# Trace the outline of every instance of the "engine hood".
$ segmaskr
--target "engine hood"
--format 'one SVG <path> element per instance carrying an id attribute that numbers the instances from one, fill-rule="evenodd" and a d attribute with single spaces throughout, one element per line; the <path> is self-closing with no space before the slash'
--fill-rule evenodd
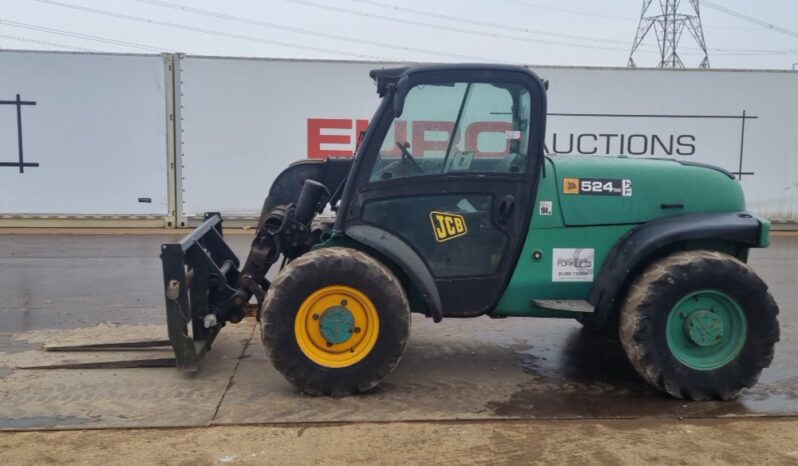
<path id="1" fill-rule="evenodd" d="M 702 212 L 742 212 L 745 206 L 743 193 L 740 185 L 728 172 L 716 167 L 672 160 L 598 156 L 551 156 L 551 160 L 554 168 L 560 204 L 564 223 L 571 226 L 625 224 L 642 223 L 666 216 Z"/>

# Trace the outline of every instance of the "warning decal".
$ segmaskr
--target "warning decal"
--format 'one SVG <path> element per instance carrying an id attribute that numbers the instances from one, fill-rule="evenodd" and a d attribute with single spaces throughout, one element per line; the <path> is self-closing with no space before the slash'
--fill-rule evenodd
<path id="1" fill-rule="evenodd" d="M 553 204 L 552 201 L 540 201 L 539 206 L 539 215 L 544 216 L 548 216 L 552 215 L 553 208 Z"/>

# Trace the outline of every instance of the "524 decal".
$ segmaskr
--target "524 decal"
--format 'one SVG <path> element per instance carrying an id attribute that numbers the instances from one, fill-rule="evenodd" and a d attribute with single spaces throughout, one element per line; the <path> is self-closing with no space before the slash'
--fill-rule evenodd
<path id="1" fill-rule="evenodd" d="M 628 197 L 632 196 L 632 181 L 629 179 L 608 179 L 586 178 L 563 178 L 563 194 L 570 194 L 595 195 L 606 195 L 623 196 Z"/>
<path id="2" fill-rule="evenodd" d="M 436 211 L 433 211 L 429 213 L 435 238 L 438 242 L 442 242 L 468 234 L 465 220 L 463 216 L 458 214 L 454 214 Z"/>

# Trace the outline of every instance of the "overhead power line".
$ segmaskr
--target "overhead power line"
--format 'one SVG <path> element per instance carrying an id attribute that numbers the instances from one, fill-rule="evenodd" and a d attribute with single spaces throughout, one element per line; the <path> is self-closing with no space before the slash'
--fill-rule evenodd
<path id="1" fill-rule="evenodd" d="M 408 51 L 451 58 L 482 61 L 496 61 L 493 59 L 415 47 L 393 44 L 360 38 L 316 31 L 269 22 L 192 7 L 180 4 L 157 0 L 132 0 L 141 3 L 217 18 L 256 26 L 328 39 L 339 40 L 357 44 L 385 48 L 407 52 Z"/>
<path id="2" fill-rule="evenodd" d="M 579 48 L 628 52 L 628 48 L 600 45 L 569 43 L 526 37 L 512 36 L 500 33 L 486 32 L 470 29 L 466 29 L 435 23 L 412 20 L 391 15 L 385 15 L 346 8 L 310 0 L 283 0 L 291 3 L 373 19 L 378 19 L 403 24 L 418 26 L 438 31 L 449 31 L 473 35 L 481 37 L 489 37 L 549 45 Z M 515 28 L 520 32 L 561 37 L 577 40 L 584 40 L 596 42 L 626 44 L 629 42 L 624 41 L 576 35 L 556 33 L 541 30 L 526 28 Z M 720 55 L 736 55 L 767 54 L 783 54 L 794 53 L 790 50 L 760 50 L 712 48 L 708 50 L 724 52 Z M 362 3 L 399 11 L 402 7 L 367 0 L 363 0 Z M 641 44 L 638 46 L 646 49 L 638 49 L 636 53 L 660 53 L 654 45 Z M 703 50 L 695 47 L 684 47 L 685 50 L 692 50 L 682 54 L 689 55 L 704 54 Z M 513 26 L 504 25 L 496 23 L 490 23 L 492 28 L 504 30 L 513 30 Z M 469 22 L 466 18 L 453 17 L 449 15 L 438 15 L 453 20 Z M 412 14 L 423 15 L 422 10 L 413 9 Z M 349 0 L 356 2 L 361 2 L 361 0 Z"/>
<path id="3" fill-rule="evenodd" d="M 204 28 L 183 25 L 175 23 L 131 15 L 110 11 L 86 7 L 50 0 L 32 0 L 40 3 L 86 12 L 147 24 L 154 25 L 187 31 L 229 38 L 304 50 L 374 60 L 383 61 L 390 60 L 388 58 L 367 54 L 342 51 L 323 47 L 319 47 L 263 38 L 254 36 L 230 33 Z"/>
<path id="4" fill-rule="evenodd" d="M 710 1 L 702 0 L 703 5 L 712 9 L 737 18 L 783 34 L 796 38 L 798 38 L 798 32 L 778 26 L 736 11 L 716 4 Z"/>
<path id="5" fill-rule="evenodd" d="M 479 26 L 504 30 L 537 34 L 543 34 L 572 39 L 588 40 L 602 42 L 622 42 L 610 39 L 605 39 L 594 37 L 582 36 L 578 36 L 570 34 L 564 34 L 551 31 L 543 31 L 520 26 L 515 26 L 508 24 L 503 24 L 477 19 L 468 18 L 417 8 L 396 5 L 375 0 L 348 0 L 351 2 L 389 10 L 407 13 L 428 18 L 435 18 L 475 26 Z"/>
<path id="6" fill-rule="evenodd" d="M 505 2 L 531 7 L 595 17 L 610 19 L 615 19 L 629 21 L 639 21 L 639 18 L 626 17 L 586 12 L 564 8 L 550 6 L 518 0 L 501 0 Z M 794 54 L 796 50 L 762 50 L 750 49 L 728 48 L 706 48 L 711 52 L 723 52 L 716 55 L 752 55 L 759 54 L 763 55 L 772 54 Z M 702 25 L 703 29 L 724 29 L 747 30 L 749 31 L 758 29 L 747 27 L 719 26 L 712 26 Z M 372 4 L 378 4 L 385 5 L 381 2 L 367 0 L 349 0 Z M 682 47 L 683 49 L 703 52 L 703 49 L 695 47 Z M 637 50 L 638 53 L 644 52 L 650 54 L 650 50 Z M 706 0 L 702 0 L 701 4 L 711 5 Z M 648 44 L 640 44 L 639 47 L 648 47 Z"/>
<path id="7" fill-rule="evenodd" d="M 376 60 L 390 60 L 389 58 L 356 52 L 346 52 L 328 48 L 309 46 L 245 35 L 228 33 L 220 31 L 190 26 L 126 14 L 118 12 L 98 9 L 69 4 L 53 0 L 33 0 L 41 3 L 133 21 L 149 24 L 220 36 L 238 39 L 283 46 Z M 453 58 L 478 61 L 495 61 L 487 58 L 390 44 L 381 43 L 340 35 L 324 33 L 259 21 L 185 6 L 166 2 L 155 2 L 141 1 L 141 3 L 149 3 L 153 5 L 222 18 L 280 30 L 330 39 L 344 40 L 356 43 L 360 45 L 368 45 L 391 48 L 398 50 L 442 56 Z"/>
<path id="8" fill-rule="evenodd" d="M 169 52 L 169 50 L 147 45 L 102 37 L 57 29 L 13 21 L 0 19 L 0 24 L 11 27 L 35 31 L 64 36 L 108 44 L 133 48 L 143 50 L 158 52 Z"/>
<path id="9" fill-rule="evenodd" d="M 518 0 L 502 0 L 503 2 L 521 5 L 533 8 L 537 8 L 574 14 L 602 18 L 638 22 L 640 18 L 634 17 L 620 16 L 580 11 L 576 10 L 545 5 Z M 703 29 L 722 30 L 734 30 L 757 31 L 761 30 L 760 28 L 733 26 L 725 26 L 703 25 Z M 710 51 L 729 51 L 750 52 L 745 49 L 735 49 L 709 48 Z M 786 53 L 793 53 L 792 51 L 782 50 L 774 50 L 772 51 L 765 51 L 765 53 L 773 53 L 777 54 Z M 685 49 L 700 50 L 700 48 L 690 47 L 684 47 Z M 640 45 L 645 47 L 645 44 Z M 703 3 L 707 3 L 705 0 Z"/>
<path id="10" fill-rule="evenodd" d="M 288 2 L 315 8 L 373 19 L 378 19 L 397 23 L 422 27 L 434 30 L 438 32 L 447 31 L 473 35 L 484 39 L 488 37 L 539 44 L 587 49 L 612 50 L 626 51 L 627 49 L 613 46 L 580 44 L 563 42 L 527 37 L 512 36 L 507 34 L 467 29 L 435 23 L 407 19 L 389 15 L 384 15 L 357 10 L 306 0 L 283 0 Z M 624 42 L 580 36 L 584 40 L 591 40 L 601 42 L 620 43 Z M 524 29 L 523 32 L 538 34 L 550 34 L 549 32 L 537 31 L 530 29 Z M 564 35 L 573 38 L 578 36 Z"/>
<path id="11" fill-rule="evenodd" d="M 610 15 L 598 13 L 588 12 L 553 6 L 516 0 L 502 0 L 503 2 L 521 5 L 529 7 L 574 14 L 578 15 L 603 18 L 606 19 L 621 20 L 629 22 L 637 21 L 637 18 L 622 16 Z"/>
<path id="12" fill-rule="evenodd" d="M 714 52 L 713 55 L 736 56 L 752 56 L 775 55 L 798 55 L 798 48 L 793 50 L 775 51 L 760 51 L 738 52 Z"/>
<path id="13" fill-rule="evenodd" d="M 227 32 L 185 25 L 117 12 L 75 5 L 54 0 L 33 0 L 43 4 L 122 19 L 136 22 L 234 39 L 274 45 L 285 47 L 373 60 L 388 61 L 394 59 L 365 53 L 344 51 L 325 47 L 320 47 Z M 486 61 L 496 61 L 493 59 L 396 45 L 304 29 L 206 10 L 158 0 L 134 0 L 147 4 L 164 7 L 267 28 L 331 39 L 350 41 L 357 44 L 464 59 Z M 617 50 L 628 50 L 619 48 L 588 44 L 574 44 L 530 38 L 525 38 L 495 33 L 487 33 L 437 24 L 428 23 L 372 14 L 299 0 L 295 2 L 330 10 L 362 15 L 368 17 L 390 20 L 434 28 L 474 34 L 482 37 L 486 36 L 538 42 L 561 46 L 572 47 Z M 28 29 L 106 43 L 162 52 L 167 50 L 156 47 L 83 34 L 31 25 L 25 25 Z M 793 51 L 772 51 L 744 50 L 739 55 L 748 55 L 770 53 L 793 53 Z M 605 40 L 583 36 L 571 36 L 601 41 Z M 647 49 L 639 52 L 652 52 Z M 542 30 L 537 33 L 548 33 Z M 736 53 L 723 53 L 731 55 Z M 733 52 L 734 48 L 727 51 Z"/>
<path id="14" fill-rule="evenodd" d="M 453 22 L 503 31 L 511 31 L 526 34 L 540 35 L 552 37 L 601 43 L 626 45 L 627 42 L 618 40 L 550 31 L 468 18 L 435 12 L 430 10 L 425 10 L 400 6 L 372 0 L 348 0 L 352 2 L 372 6 L 396 12 L 402 12 L 426 18 L 433 18 Z M 285 0 L 295 3 L 324 8 L 330 10 L 352 13 L 409 24 L 415 24 L 437 29 L 452 30 L 450 27 L 436 23 L 421 23 L 392 16 L 385 16 L 329 5 L 307 0 Z M 496 34 L 491 34 L 497 37 L 558 45 L 593 48 L 593 46 L 578 44 L 572 44 Z M 456 29 L 456 31 L 483 36 L 488 33 L 467 29 Z"/>
<path id="15" fill-rule="evenodd" d="M 640 18 L 636 17 L 612 15 L 571 9 L 547 5 L 519 0 L 501 0 L 504 2 L 538 9 L 542 9 L 566 13 L 584 16 L 601 18 L 606 19 L 619 20 L 629 22 L 638 22 Z M 704 29 L 716 29 L 721 30 L 725 29 L 740 30 L 746 30 L 750 31 L 755 30 L 759 30 L 758 28 L 734 26 L 724 26 L 704 25 Z"/>
<path id="16" fill-rule="evenodd" d="M 509 30 L 524 33 L 611 44 L 628 44 L 628 42 L 619 40 L 589 36 L 568 34 L 516 26 L 499 23 L 460 17 L 431 11 L 391 4 L 377 0 L 347 0 L 352 2 L 393 11 L 434 18 L 500 30 Z M 488 35 L 515 40 L 521 40 L 573 47 L 612 50 L 622 50 L 626 52 L 629 48 L 603 47 L 581 44 L 572 44 L 542 40 L 535 38 L 531 39 L 483 32 L 466 29 L 453 28 L 437 23 L 422 23 L 393 16 L 385 16 L 323 4 L 310 0 L 283 0 L 289 2 L 322 8 L 332 11 L 337 11 L 369 17 L 375 17 L 401 23 L 413 24 L 440 30 L 450 30 L 483 36 Z M 557 7 L 549 7 L 517 0 L 502 0 L 508 2 L 566 12 L 606 18 L 625 19 L 631 18 L 618 16 L 595 14 Z M 729 55 L 739 52 L 746 54 L 753 52 L 781 54 L 793 52 L 789 50 L 767 50 L 763 51 L 755 50 L 728 48 L 712 48 L 707 50 L 729 52 L 724 54 Z M 659 53 L 655 45 L 639 44 L 637 53 Z M 681 47 L 684 49 L 704 53 L 703 48 L 693 47 Z M 641 50 L 640 47 L 653 49 Z"/>
<path id="17" fill-rule="evenodd" d="M 69 50 L 85 52 L 98 52 L 98 50 L 90 49 L 58 43 L 52 42 L 33 39 L 29 38 L 10 35 L 0 34 L 0 38 L 16 41 L 30 43 Z M 4 48 L 0 47 L 0 51 Z"/>

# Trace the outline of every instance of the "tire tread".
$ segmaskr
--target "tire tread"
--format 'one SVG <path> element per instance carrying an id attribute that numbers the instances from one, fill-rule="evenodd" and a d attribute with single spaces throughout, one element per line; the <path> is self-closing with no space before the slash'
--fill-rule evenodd
<path id="1" fill-rule="evenodd" d="M 384 264 L 363 252 L 351 248 L 331 247 L 312 251 L 294 260 L 285 267 L 271 285 L 264 301 L 261 312 L 262 340 L 267 353 L 274 367 L 287 379 L 305 393 L 316 396 L 327 395 L 342 397 L 370 390 L 394 369 L 399 362 L 409 336 L 410 320 L 409 304 L 402 285 L 393 273 Z M 314 364 L 299 350 L 286 342 L 293 341 L 293 325 L 288 328 L 287 322 L 293 322 L 297 309 L 292 309 L 291 301 L 296 301 L 296 292 L 310 282 L 324 281 L 328 274 L 335 271 L 360 277 L 363 281 L 377 286 L 385 296 L 380 297 L 385 302 L 392 303 L 389 316 L 380 312 L 381 328 L 380 338 L 390 337 L 383 334 L 383 319 L 392 319 L 390 328 L 398 329 L 393 335 L 397 340 L 391 343 L 389 353 L 375 364 L 368 366 L 372 370 L 362 369 L 355 374 L 350 371 L 325 368 Z M 336 370 L 343 376 L 335 377 Z M 351 367 L 359 367 L 360 362 Z"/>
<path id="2" fill-rule="evenodd" d="M 697 400 L 719 399 L 726 400 L 735 398 L 743 389 L 752 387 L 757 381 L 762 370 L 772 363 L 775 343 L 780 339 L 777 318 L 778 308 L 766 285 L 749 266 L 736 258 L 717 251 L 696 250 L 676 253 L 652 263 L 632 284 L 620 311 L 619 338 L 631 364 L 646 381 L 677 398 Z M 657 307 L 659 297 L 678 279 L 684 279 L 696 270 L 708 265 L 701 262 L 709 262 L 715 271 L 733 275 L 736 280 L 743 281 L 755 291 L 761 294 L 761 315 L 764 331 L 757 337 L 760 350 L 764 350 L 757 358 L 752 369 L 741 376 L 740 380 L 728 380 L 713 387 L 696 387 L 677 383 L 670 373 L 673 369 L 668 362 L 669 358 L 663 356 L 651 342 L 653 315 L 657 312 L 665 312 Z"/>

